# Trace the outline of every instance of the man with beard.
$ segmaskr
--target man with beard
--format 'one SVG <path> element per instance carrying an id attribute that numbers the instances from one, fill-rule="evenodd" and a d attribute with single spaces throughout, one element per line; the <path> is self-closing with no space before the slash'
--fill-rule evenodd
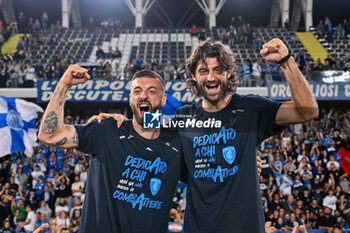
<path id="1" fill-rule="evenodd" d="M 234 93 L 238 81 L 233 72 L 234 64 L 234 57 L 231 51 L 219 43 L 213 43 L 205 42 L 197 45 L 187 62 L 188 70 L 191 76 L 187 81 L 188 86 L 195 95 L 204 98 L 196 103 L 179 109 L 177 114 L 198 120 L 214 118 L 222 121 L 222 127 L 213 129 L 199 128 L 178 128 L 184 152 L 185 163 L 188 171 L 188 191 L 184 231 L 193 233 L 206 232 L 224 233 L 249 232 L 264 232 L 264 219 L 257 172 L 255 168 L 257 147 L 266 138 L 281 131 L 281 126 L 308 121 L 318 116 L 318 107 L 306 81 L 297 66 L 284 43 L 278 39 L 274 39 L 263 45 L 260 53 L 265 60 L 272 62 L 278 62 L 282 68 L 291 90 L 293 100 L 285 103 L 279 103 L 254 95 L 243 96 Z M 215 151 L 206 162 L 199 161 L 201 148 L 215 146 Z"/>
<path id="2" fill-rule="evenodd" d="M 182 152 L 180 141 L 177 132 L 165 129 L 144 129 L 142 125 L 145 111 L 157 111 L 166 101 L 164 80 L 155 72 L 146 70 L 138 72 L 134 75 L 131 82 L 130 105 L 133 112 L 133 119 L 124 123 L 119 129 L 114 119 L 109 119 L 100 124 L 95 122 L 82 126 L 65 125 L 63 121 L 65 97 L 67 92 L 72 85 L 77 85 L 84 82 L 90 78 L 86 69 L 71 64 L 58 83 L 53 96 L 44 113 L 38 137 L 44 143 L 62 148 L 74 148 L 93 155 L 89 169 L 87 186 L 80 228 L 80 232 L 111 232 L 115 233 L 130 232 L 136 233 L 147 232 L 166 232 L 174 192 L 181 172 Z"/>
<path id="3" fill-rule="evenodd" d="M 274 39 L 263 45 L 260 52 L 265 60 L 279 63 L 289 84 L 293 100 L 283 103 L 278 103 L 256 95 L 243 96 L 234 93 L 238 80 L 234 72 L 234 54 L 221 43 L 204 42 L 197 45 L 187 61 L 188 70 L 191 76 L 187 81 L 188 88 L 198 97 L 204 97 L 199 102 L 180 108 L 177 112 L 175 120 L 204 121 L 210 119 L 220 120 L 221 124 L 216 128 L 192 127 L 178 127 L 186 166 L 188 173 L 188 188 L 184 232 L 195 233 L 205 232 L 226 233 L 249 232 L 260 233 L 264 232 L 264 215 L 259 187 L 259 183 L 256 165 L 257 146 L 266 138 L 281 131 L 284 125 L 299 123 L 310 120 L 318 116 L 318 107 L 306 81 L 297 66 L 284 43 L 278 39 Z"/>

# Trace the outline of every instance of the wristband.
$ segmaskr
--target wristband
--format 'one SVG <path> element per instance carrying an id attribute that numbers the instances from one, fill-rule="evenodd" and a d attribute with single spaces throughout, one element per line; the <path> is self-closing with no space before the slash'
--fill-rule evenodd
<path id="1" fill-rule="evenodd" d="M 291 56 L 291 55 L 289 52 L 288 55 L 283 58 L 279 61 L 277 62 L 280 66 L 281 65 L 287 61 Z"/>

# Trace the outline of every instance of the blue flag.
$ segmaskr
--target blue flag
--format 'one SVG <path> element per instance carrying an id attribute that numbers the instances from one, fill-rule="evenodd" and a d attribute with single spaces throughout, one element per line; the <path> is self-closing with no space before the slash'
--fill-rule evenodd
<path id="1" fill-rule="evenodd" d="M 28 156 L 32 156 L 33 152 L 33 148 L 37 139 L 37 132 L 38 128 L 35 124 L 37 116 L 37 112 L 43 112 L 43 109 L 39 106 L 35 104 L 21 99 L 17 99 L 0 96 L 0 133 L 1 137 L 0 144 L 0 157 L 1 157 L 14 152 L 22 151 Z"/>
<path id="2" fill-rule="evenodd" d="M 276 171 L 275 168 L 272 167 L 272 169 L 274 173 L 276 181 L 276 182 L 278 189 L 282 189 L 283 190 L 287 188 L 290 188 L 295 185 L 296 186 L 300 186 L 303 184 L 299 181 L 297 181 L 290 178 Z"/>
<path id="3" fill-rule="evenodd" d="M 167 100 L 165 105 L 161 107 L 161 111 L 163 115 L 171 116 L 175 115 L 176 112 L 178 108 L 182 107 L 182 104 L 174 97 L 170 94 L 166 92 L 167 96 Z"/>

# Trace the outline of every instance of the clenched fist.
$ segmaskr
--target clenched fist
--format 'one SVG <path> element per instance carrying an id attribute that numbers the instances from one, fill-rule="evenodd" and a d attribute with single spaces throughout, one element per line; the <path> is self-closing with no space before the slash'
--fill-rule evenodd
<path id="1" fill-rule="evenodd" d="M 263 47 L 260 51 L 260 53 L 264 59 L 273 62 L 278 62 L 282 59 L 288 55 L 288 50 L 286 46 L 280 39 L 276 38 L 273 39 L 263 45 Z"/>
<path id="2" fill-rule="evenodd" d="M 70 65 L 63 75 L 60 81 L 61 82 L 69 86 L 76 85 L 83 83 L 89 79 L 90 79 L 90 76 L 87 69 L 83 68 L 76 64 L 72 65 Z"/>

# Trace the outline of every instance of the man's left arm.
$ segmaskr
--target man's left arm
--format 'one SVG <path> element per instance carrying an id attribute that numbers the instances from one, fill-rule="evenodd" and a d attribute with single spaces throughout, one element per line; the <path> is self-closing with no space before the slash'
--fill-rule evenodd
<path id="1" fill-rule="evenodd" d="M 290 88 L 292 97 L 292 101 L 289 101 L 282 104 L 277 112 L 275 121 L 276 125 L 284 125 L 300 123 L 305 122 L 318 117 L 318 106 L 316 101 L 305 78 L 298 68 L 292 56 L 284 62 L 281 65 L 282 69 Z M 264 59 L 274 62 L 277 62 L 284 58 L 289 54 L 286 45 L 279 39 L 275 38 L 265 44 L 260 52 Z"/>

